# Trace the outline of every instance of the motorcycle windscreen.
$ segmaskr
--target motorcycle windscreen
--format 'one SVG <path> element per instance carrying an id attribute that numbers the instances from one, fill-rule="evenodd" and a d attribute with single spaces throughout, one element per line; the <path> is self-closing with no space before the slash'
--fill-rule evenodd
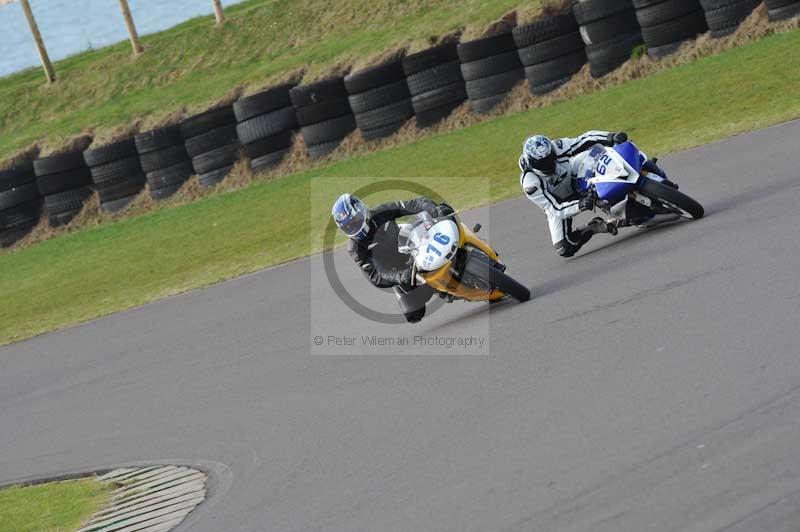
<path id="1" fill-rule="evenodd" d="M 628 141 L 627 142 L 614 146 L 614 150 L 639 174 L 641 171 L 642 165 L 641 154 L 637 147 L 632 142 Z"/>

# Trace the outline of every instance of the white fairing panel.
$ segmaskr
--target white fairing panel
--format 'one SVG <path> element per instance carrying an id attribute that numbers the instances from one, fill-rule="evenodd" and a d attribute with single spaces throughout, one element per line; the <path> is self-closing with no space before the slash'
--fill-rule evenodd
<path id="1" fill-rule="evenodd" d="M 415 256 L 415 262 L 418 270 L 423 271 L 433 271 L 437 270 L 449 262 L 453 257 L 458 247 L 459 239 L 459 232 L 457 224 L 451 220 L 444 220 L 438 222 L 427 231 L 420 239 L 417 248 L 418 252 Z"/>

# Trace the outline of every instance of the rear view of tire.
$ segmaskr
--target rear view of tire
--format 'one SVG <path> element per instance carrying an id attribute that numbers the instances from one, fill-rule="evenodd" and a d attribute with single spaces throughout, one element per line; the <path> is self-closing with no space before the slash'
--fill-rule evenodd
<path id="1" fill-rule="evenodd" d="M 350 106 L 343 78 L 337 77 L 313 83 L 292 88 L 290 92 L 290 97 L 297 112 L 301 131 L 306 145 L 307 153 L 313 158 L 318 158 L 328 154 L 335 150 L 346 136 L 356 129 L 356 122 Z M 314 119 L 319 116 L 313 111 L 311 116 L 305 116 L 309 112 L 302 110 L 313 106 L 317 109 L 326 108 L 325 116 L 337 115 L 336 117 L 318 121 Z M 301 114 L 307 119 L 299 119 Z M 361 87 L 361 82 L 356 84 Z"/>
<path id="2" fill-rule="evenodd" d="M 184 145 L 184 140 L 179 126 L 168 126 L 137 134 L 134 138 L 142 167 L 145 172 L 149 191 L 152 198 L 156 200 L 162 200 L 174 195 L 194 173 L 191 162 Z"/>
<path id="3" fill-rule="evenodd" d="M 620 67 L 631 58 L 634 48 L 643 42 L 640 28 L 632 0 L 581 0 L 573 4 L 573 12 L 580 27 L 580 32 L 586 47 L 586 52 L 592 76 L 596 78 L 604 76 Z"/>
<path id="4" fill-rule="evenodd" d="M 84 203 L 92 194 L 91 186 L 91 173 L 85 163 L 82 149 L 35 160 L 33 164 L 37 178 L 37 187 L 43 198 L 50 226 L 55 227 L 67 224 L 82 210 Z"/>
<path id="5" fill-rule="evenodd" d="M 719 38 L 724 37 L 733 33 L 761 2 L 761 0 L 699 0 L 704 10 L 710 33 L 713 38 Z"/>
<path id="6" fill-rule="evenodd" d="M 521 303 L 529 300 L 531 295 L 529 289 L 486 261 L 481 254 L 473 252 L 466 262 L 465 269 L 466 272 L 487 282 L 493 287 L 509 295 Z"/>
<path id="7" fill-rule="evenodd" d="M 185 140 L 185 148 L 187 153 L 192 159 L 193 166 L 198 175 L 201 186 L 206 187 L 215 185 L 225 178 L 239 158 L 240 146 L 233 105 L 227 105 L 187 118 L 181 125 L 182 136 Z"/>
<path id="8" fill-rule="evenodd" d="M 408 120 L 414 116 L 414 110 L 401 61 L 397 60 L 353 73 L 343 79 L 348 95 L 348 100 L 355 117 L 355 121 L 364 139 L 368 141 L 375 140 L 389 136 L 398 130 Z"/>
<path id="9" fill-rule="evenodd" d="M 516 51 L 516 45 L 511 32 L 466 42 L 459 44 L 457 50 L 461 64 L 462 75 L 466 81 L 466 91 L 474 113 L 485 113 L 490 111 L 503 100 L 519 81 L 524 79 L 523 66 Z"/>
<path id="10" fill-rule="evenodd" d="M 284 84 L 241 99 L 235 103 L 233 107 L 237 120 L 236 130 L 239 139 L 249 160 L 249 165 L 252 172 L 257 174 L 278 166 L 289 152 L 294 139 L 294 133 L 299 127 L 297 112 L 291 101 L 290 92 L 294 85 Z"/>
<path id="11" fill-rule="evenodd" d="M 708 30 L 704 12 L 698 0 L 634 0 L 637 18 L 642 28 L 642 36 L 650 57 L 659 58 L 676 51 L 681 44 Z"/>
<path id="12" fill-rule="evenodd" d="M 789 19 L 800 16 L 800 0 L 764 0 L 768 10 L 768 17 L 771 22 L 775 22 Z"/>
<path id="13" fill-rule="evenodd" d="M 95 147 L 84 152 L 84 158 L 89 167 L 95 189 L 98 193 L 101 208 L 109 212 L 117 212 L 125 208 L 144 188 L 146 181 L 145 174 L 141 167 L 133 137 L 103 146 Z"/>
<path id="14" fill-rule="evenodd" d="M 0 247 L 7 247 L 14 244 L 29 233 L 39 223 L 42 207 L 42 201 L 36 183 L 36 178 L 31 160 L 17 164 L 13 167 L 0 170 Z"/>
<path id="15" fill-rule="evenodd" d="M 681 192 L 652 179 L 646 179 L 640 190 L 641 194 L 649 198 L 660 201 L 683 216 L 698 219 L 704 217 L 704 209 L 702 205 L 692 198 Z"/>
<path id="16" fill-rule="evenodd" d="M 465 84 L 461 71 L 457 51 L 457 43 L 453 42 L 437 46 L 408 56 L 403 59 L 403 67 L 418 128 L 430 127 L 445 119 L 467 99 Z"/>

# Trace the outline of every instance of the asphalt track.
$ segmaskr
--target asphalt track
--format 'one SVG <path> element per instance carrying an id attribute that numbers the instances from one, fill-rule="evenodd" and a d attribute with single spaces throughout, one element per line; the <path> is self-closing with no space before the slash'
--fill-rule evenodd
<path id="1" fill-rule="evenodd" d="M 793 122 L 661 159 L 681 187 L 706 205 L 707 218 L 648 231 L 630 230 L 616 238 L 599 236 L 578 257 L 564 262 L 551 251 L 542 215 L 523 198 L 467 214 L 467 220 L 481 220 L 515 275 L 531 286 L 535 299 L 523 305 L 449 304 L 412 329 L 373 324 L 342 306 L 324 279 L 309 279 L 319 259 L 307 259 L 0 349 L 0 482 L 134 463 L 170 462 L 196 465 L 211 471 L 211 496 L 180 529 L 196 531 L 587 531 L 786 532 L 800 529 L 800 237 L 800 168 L 798 161 L 800 122 Z M 464 357 L 454 348 L 437 350 L 452 356 L 327 356 L 328 346 L 314 347 L 312 336 L 345 334 L 348 330 L 385 336 L 486 337 L 481 352 Z M 392 297 L 369 289 L 353 268 L 339 269 L 345 285 L 357 287 L 367 304 L 390 310 Z"/>

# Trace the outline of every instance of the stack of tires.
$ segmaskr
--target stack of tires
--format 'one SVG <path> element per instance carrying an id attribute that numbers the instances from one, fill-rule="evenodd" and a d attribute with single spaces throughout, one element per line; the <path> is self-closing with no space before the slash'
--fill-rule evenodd
<path id="1" fill-rule="evenodd" d="M 486 113 L 499 104 L 518 82 L 524 79 L 524 72 L 512 34 L 509 32 L 490 37 L 459 43 L 457 50 L 461 65 L 462 74 L 466 84 L 466 91 L 473 110 L 477 113 Z"/>
<path id="2" fill-rule="evenodd" d="M 577 22 L 572 12 L 541 18 L 530 24 L 519 26 L 511 32 L 518 50 L 518 54 L 525 69 L 525 76 L 533 93 L 539 95 L 553 91 L 571 79 L 587 62 L 586 53 Z"/>
<path id="3" fill-rule="evenodd" d="M 285 84 L 241 99 L 232 106 L 237 122 L 236 131 L 248 157 L 251 170 L 256 174 L 277 166 L 291 150 L 294 132 L 298 126 L 295 109 L 292 105 L 289 92 L 293 85 Z"/>
<path id="4" fill-rule="evenodd" d="M 579 25 L 581 35 L 586 46 L 586 53 L 593 77 L 598 78 L 606 75 L 619 67 L 630 59 L 634 49 L 643 43 L 641 31 L 633 4 L 631 0 L 580 0 L 573 5 L 573 11 Z"/>
<path id="5" fill-rule="evenodd" d="M 694 38 L 708 29 L 703 9 L 698 0 L 633 0 L 638 21 L 642 29 L 642 35 L 649 56 L 653 58 L 660 58 L 674 52 L 684 42 Z"/>
<path id="6" fill-rule="evenodd" d="M 69 223 L 81 210 L 84 204 L 94 191 L 90 188 L 92 181 L 90 171 L 84 160 L 82 150 L 76 150 L 64 153 L 34 160 L 33 164 L 35 173 L 37 177 L 37 187 L 44 201 L 50 227 L 57 227 Z"/>
<path id="7" fill-rule="evenodd" d="M 348 101 L 348 95 L 342 77 L 336 77 L 309 84 L 295 87 L 290 90 L 290 96 L 297 113 L 297 118 L 308 154 L 313 158 L 322 157 L 334 151 L 341 143 L 343 139 L 356 129 L 356 122 Z"/>
<path id="8" fill-rule="evenodd" d="M 457 43 L 453 42 L 435 47 L 407 56 L 401 60 L 418 128 L 425 128 L 434 125 L 447 117 L 467 99 L 465 84 L 461 71 L 457 50 Z"/>
<path id="9" fill-rule="evenodd" d="M 185 149 L 182 135 L 178 126 L 168 126 L 137 134 L 134 138 L 142 169 L 145 173 L 151 197 L 157 200 L 168 198 L 178 191 L 183 185 L 194 173 L 192 163 Z"/>
<path id="10" fill-rule="evenodd" d="M 38 190 L 32 162 L 28 161 L 0 171 L 0 247 L 7 247 L 12 245 L 27 234 L 40 220 L 42 201 Z"/>
<path id="11" fill-rule="evenodd" d="M 769 21 L 776 21 L 785 20 L 793 17 L 800 16 L 800 0 L 764 0 L 768 10 Z"/>
<path id="12" fill-rule="evenodd" d="M 727 36 L 734 32 L 739 26 L 752 12 L 761 2 L 761 0 L 699 0 L 702 6 L 704 11 L 710 33 L 713 38 L 719 38 Z"/>
<path id="13" fill-rule="evenodd" d="M 90 170 L 95 190 L 99 193 L 100 207 L 110 212 L 116 212 L 125 208 L 143 189 L 146 182 L 146 178 L 139 161 L 139 157 L 133 137 L 103 146 L 87 150 L 83 154 L 86 163 Z"/>
<path id="14" fill-rule="evenodd" d="M 348 100 L 358 128 L 363 138 L 368 141 L 386 137 L 394 133 L 408 120 L 414 116 L 414 110 L 401 61 L 397 60 L 350 74 L 343 79 L 348 95 Z M 305 113 L 312 108 L 307 107 L 297 113 Z"/>
<path id="15" fill-rule="evenodd" d="M 231 104 L 192 116 L 184 120 L 180 126 L 181 134 L 184 139 L 187 154 L 191 157 L 193 167 L 199 178 L 200 185 L 204 187 L 211 187 L 222 181 L 231 171 L 240 158 L 240 145 L 237 129 L 236 118 Z"/>

